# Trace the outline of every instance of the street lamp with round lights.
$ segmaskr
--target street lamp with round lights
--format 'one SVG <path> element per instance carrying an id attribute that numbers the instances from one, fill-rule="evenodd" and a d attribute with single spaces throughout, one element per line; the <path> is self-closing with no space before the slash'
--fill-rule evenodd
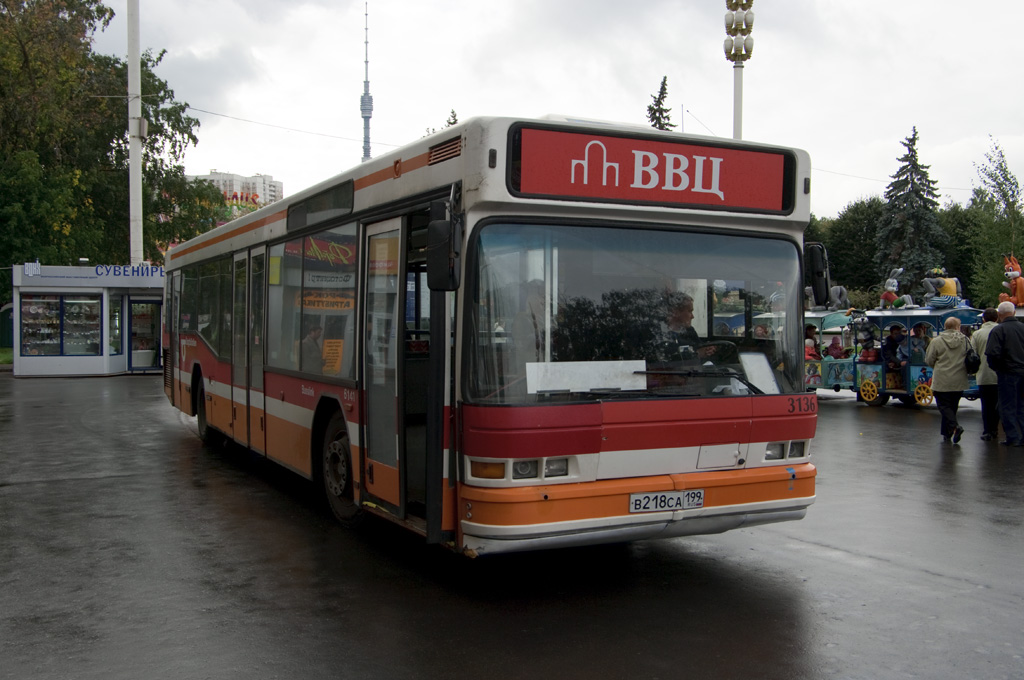
<path id="1" fill-rule="evenodd" d="M 754 43 L 751 33 L 754 21 L 754 14 L 751 9 L 754 0 L 726 0 L 727 11 L 725 15 L 725 25 L 727 36 L 724 42 L 725 57 L 734 64 L 734 122 L 733 135 L 735 139 L 742 139 L 742 75 L 744 62 L 750 58 L 752 54 Z"/>

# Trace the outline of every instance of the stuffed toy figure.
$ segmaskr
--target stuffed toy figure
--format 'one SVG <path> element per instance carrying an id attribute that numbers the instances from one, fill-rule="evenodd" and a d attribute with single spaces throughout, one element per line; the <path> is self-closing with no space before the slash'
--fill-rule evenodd
<path id="1" fill-rule="evenodd" d="M 847 313 L 854 315 L 851 324 L 854 331 L 856 342 L 860 349 L 860 359 L 865 362 L 877 362 L 879 359 L 879 351 L 875 344 L 875 325 L 861 312 L 857 312 L 851 310 Z"/>
<path id="2" fill-rule="evenodd" d="M 1021 267 L 1016 258 L 1012 255 L 1004 255 L 1004 270 L 1007 281 L 1003 281 L 1003 286 L 1009 289 L 1010 293 L 1000 293 L 999 298 L 1000 302 L 1009 301 L 1016 306 L 1024 305 L 1024 280 L 1021 276 Z"/>
<path id="3" fill-rule="evenodd" d="M 826 305 L 814 305 L 811 286 L 804 289 L 809 311 L 834 311 L 849 308 L 848 290 L 843 286 L 837 285 L 832 285 L 829 291 L 829 297 Z"/>
<path id="4" fill-rule="evenodd" d="M 926 291 L 924 298 L 925 304 L 934 308 L 950 308 L 955 307 L 960 303 L 962 292 L 959 280 L 948 276 L 945 269 L 941 267 L 936 267 L 929 272 L 929 276 L 922 281 Z"/>
<path id="5" fill-rule="evenodd" d="M 895 268 L 890 271 L 889 276 L 885 283 L 883 292 L 880 297 L 880 303 L 877 309 L 886 309 L 893 308 L 897 309 L 906 306 L 913 306 L 913 298 L 909 295 L 900 296 L 896 294 L 899 285 L 897 278 L 904 270 L 903 268 Z"/>

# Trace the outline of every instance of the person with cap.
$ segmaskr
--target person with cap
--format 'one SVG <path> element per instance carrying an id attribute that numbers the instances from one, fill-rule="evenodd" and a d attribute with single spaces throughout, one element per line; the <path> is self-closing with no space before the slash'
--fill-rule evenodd
<path id="1" fill-rule="evenodd" d="M 1015 316 L 1016 308 L 1012 302 L 1004 301 L 996 307 L 998 321 L 998 325 L 990 331 L 985 348 L 985 356 L 989 365 L 997 373 L 998 409 L 1006 439 L 999 443 L 1006 446 L 1021 446 L 1024 442 L 1024 325 Z"/>
<path id="2" fill-rule="evenodd" d="M 944 324 L 944 330 L 930 343 L 926 352 L 926 363 L 933 368 L 931 389 L 938 409 L 941 415 L 941 433 L 945 442 L 959 443 L 965 429 L 958 424 L 957 415 L 959 403 L 964 391 L 969 387 L 967 372 L 964 362 L 969 340 L 960 333 L 960 320 L 955 317 L 948 317 Z"/>
<path id="3" fill-rule="evenodd" d="M 998 376 L 994 370 L 989 364 L 985 353 L 989 335 L 992 330 L 997 327 L 998 314 L 995 308 L 985 308 L 981 316 L 983 324 L 971 337 L 972 345 L 982 361 L 976 376 L 976 381 L 980 395 L 983 425 L 983 433 L 980 438 L 985 441 L 991 441 L 998 437 L 999 418 L 998 405 Z"/>

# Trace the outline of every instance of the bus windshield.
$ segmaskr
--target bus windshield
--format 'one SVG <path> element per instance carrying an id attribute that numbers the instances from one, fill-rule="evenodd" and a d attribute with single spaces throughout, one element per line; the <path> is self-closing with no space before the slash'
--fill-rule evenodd
<path id="1" fill-rule="evenodd" d="M 793 242 L 775 238 L 652 228 L 491 223 L 480 229 L 472 255 L 469 277 L 464 392 L 468 401 L 483 403 L 525 403 L 673 397 L 723 397 L 803 392 L 799 251 Z"/>

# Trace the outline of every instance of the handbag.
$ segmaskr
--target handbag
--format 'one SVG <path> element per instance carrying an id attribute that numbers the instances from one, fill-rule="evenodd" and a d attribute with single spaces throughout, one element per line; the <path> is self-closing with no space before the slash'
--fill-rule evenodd
<path id="1" fill-rule="evenodd" d="M 964 359 L 964 364 L 968 374 L 976 374 L 981 365 L 981 358 L 975 350 L 971 342 L 965 338 L 966 344 L 966 351 Z"/>

